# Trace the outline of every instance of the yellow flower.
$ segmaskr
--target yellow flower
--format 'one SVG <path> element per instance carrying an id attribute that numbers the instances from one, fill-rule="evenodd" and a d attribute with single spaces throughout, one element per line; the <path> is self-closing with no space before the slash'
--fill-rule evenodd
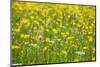
<path id="1" fill-rule="evenodd" d="M 60 28 L 63 28 L 64 27 L 61 23 L 60 26 Z"/>
<path id="2" fill-rule="evenodd" d="M 61 33 L 62 36 L 66 36 L 66 33 L 62 32 Z"/>
<path id="3" fill-rule="evenodd" d="M 57 23 L 61 22 L 61 19 L 57 19 L 56 21 Z"/>
<path id="4" fill-rule="evenodd" d="M 92 29 L 92 26 L 89 26 L 89 29 Z"/>
<path id="5" fill-rule="evenodd" d="M 90 32 L 89 30 L 88 34 L 92 34 L 91 30 Z"/>
<path id="6" fill-rule="evenodd" d="M 39 47 L 38 44 L 31 44 L 33 43 L 29 44 L 31 46 L 37 48 Z"/>
<path id="7" fill-rule="evenodd" d="M 20 37 L 23 38 L 24 38 L 24 34 L 21 34 Z"/>
<path id="8" fill-rule="evenodd" d="M 51 30 L 55 33 L 59 32 L 55 29 L 53 29 Z"/>
<path id="9" fill-rule="evenodd" d="M 30 35 L 26 34 L 25 33 L 24 38 L 28 38 L 29 36 Z"/>
<path id="10" fill-rule="evenodd" d="M 66 55 L 67 55 L 68 52 L 64 50 L 62 50 L 62 53 Z"/>
<path id="11" fill-rule="evenodd" d="M 30 42 L 25 42 L 25 45 L 29 43 Z"/>
<path id="12" fill-rule="evenodd" d="M 45 15 L 49 14 L 48 13 L 48 8 L 45 8 L 43 12 L 44 12 Z"/>
<path id="13" fill-rule="evenodd" d="M 43 36 L 42 35 L 38 35 L 38 38 L 42 38 Z"/>
<path id="14" fill-rule="evenodd" d="M 50 26 L 48 22 L 45 23 L 47 24 L 45 24 L 48 29 Z"/>
<path id="15" fill-rule="evenodd" d="M 89 41 L 92 42 L 93 40 L 94 39 L 90 36 L 88 36 Z"/>
<path id="16" fill-rule="evenodd" d="M 64 35 L 66 33 L 62 32 L 61 31 L 61 35 Z"/>
<path id="17" fill-rule="evenodd" d="M 69 32 L 66 32 L 66 35 L 69 35 Z"/>
<path id="18" fill-rule="evenodd" d="M 46 18 L 49 20 L 52 18 L 49 16 Z"/>
<path id="19" fill-rule="evenodd" d="M 47 32 L 49 32 L 49 29 L 46 29 Z"/>
<path id="20" fill-rule="evenodd" d="M 31 19 L 33 20 L 35 17 L 34 16 L 30 16 Z"/>
<path id="21" fill-rule="evenodd" d="M 20 48 L 20 47 L 16 45 L 12 45 L 12 49 L 13 49 L 16 48 L 14 49 Z"/>
<path id="22" fill-rule="evenodd" d="M 27 34 L 21 34 L 20 37 L 23 38 L 28 38 L 30 36 Z"/>
<path id="23" fill-rule="evenodd" d="M 68 15 L 68 19 L 69 18 L 72 16 Z"/>
<path id="24" fill-rule="evenodd" d="M 50 40 L 50 38 L 46 38 L 46 42 L 49 42 Z"/>
<path id="25" fill-rule="evenodd" d="M 38 32 L 37 27 L 33 27 L 34 31 L 32 32 L 37 32 L 37 30 Z"/>
<path id="26" fill-rule="evenodd" d="M 71 24 L 75 25 L 77 23 L 74 22 Z"/>
<path id="27" fill-rule="evenodd" d="M 46 51 L 48 48 L 48 46 L 45 46 L 43 49 L 43 51 Z"/>
<path id="28" fill-rule="evenodd" d="M 75 38 L 73 37 L 69 37 L 66 39 L 70 39 L 68 40 Z"/>
<path id="29" fill-rule="evenodd" d="M 77 24 L 77 27 L 81 27 L 81 24 Z"/>
<path id="30" fill-rule="evenodd" d="M 18 2 L 14 2 L 12 6 L 12 8 L 13 8 L 18 11 L 24 10 L 23 5 L 22 5 Z"/>
<path id="31" fill-rule="evenodd" d="M 21 30 L 19 29 L 15 29 L 15 32 L 19 32 Z"/>
<path id="32" fill-rule="evenodd" d="M 60 16 L 60 19 L 64 18 L 62 17 L 64 16 Z"/>
<path id="33" fill-rule="evenodd" d="M 39 24 L 39 22 L 38 21 L 34 21 L 34 24 L 35 22 L 38 26 Z"/>
<path id="34" fill-rule="evenodd" d="M 20 22 L 21 24 L 25 24 L 29 25 L 29 19 L 23 18 L 22 18 Z"/>
<path id="35" fill-rule="evenodd" d="M 84 23 L 84 27 L 87 31 L 89 27 L 88 26 L 88 25 Z"/>
<path id="36" fill-rule="evenodd" d="M 88 49 L 88 47 L 83 47 L 83 49 Z"/>
<path id="37" fill-rule="evenodd" d="M 45 28 L 41 25 L 40 27 L 42 31 L 44 29 Z"/>
<path id="38" fill-rule="evenodd" d="M 38 27 L 33 27 L 34 30 L 38 29 L 36 28 Z"/>

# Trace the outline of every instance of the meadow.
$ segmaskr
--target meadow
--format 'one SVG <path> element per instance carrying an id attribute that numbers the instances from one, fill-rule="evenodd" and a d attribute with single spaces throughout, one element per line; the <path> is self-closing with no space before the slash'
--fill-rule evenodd
<path id="1" fill-rule="evenodd" d="M 15 2 L 12 2 L 12 16 L 11 20 L 12 32 L 12 43 L 11 52 L 12 60 L 12 64 L 47 64 L 54 63 L 75 62 L 94 61 L 96 60 L 96 29 L 95 8 L 96 10 L 95 6 L 84 5 L 80 5 L 62 4 L 45 3 L 27 2 L 19 2 L 13 1 Z"/>

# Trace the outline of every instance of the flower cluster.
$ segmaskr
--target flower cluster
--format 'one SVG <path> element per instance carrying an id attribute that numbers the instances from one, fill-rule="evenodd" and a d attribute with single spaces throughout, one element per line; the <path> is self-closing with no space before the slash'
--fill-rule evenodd
<path id="1" fill-rule="evenodd" d="M 29 2 L 13 2 L 12 5 L 12 37 L 13 59 L 13 63 L 19 63 L 26 64 L 24 63 L 31 64 L 38 64 L 51 63 L 68 62 L 87 61 L 94 61 L 95 59 L 95 44 L 96 46 L 95 39 L 95 31 L 96 33 L 95 24 L 95 6 L 72 5 L 60 4 L 39 3 Z M 21 57 L 18 57 L 19 56 Z"/>

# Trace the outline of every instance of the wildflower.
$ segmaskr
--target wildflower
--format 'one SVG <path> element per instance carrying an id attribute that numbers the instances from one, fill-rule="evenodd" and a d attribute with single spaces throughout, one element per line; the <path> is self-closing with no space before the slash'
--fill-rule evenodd
<path id="1" fill-rule="evenodd" d="M 29 43 L 30 42 L 26 42 L 24 43 L 25 45 Z"/>
<path id="2" fill-rule="evenodd" d="M 93 40 L 94 39 L 90 36 L 88 36 L 89 41 L 92 42 Z"/>
<path id="3" fill-rule="evenodd" d="M 62 50 L 62 53 L 66 55 L 67 55 L 68 52 L 64 50 Z"/>
<path id="4" fill-rule="evenodd" d="M 51 30 L 55 33 L 59 32 L 55 29 Z"/>
<path id="5" fill-rule="evenodd" d="M 49 20 L 52 18 L 49 16 L 46 18 Z"/>
<path id="6" fill-rule="evenodd" d="M 61 32 L 61 35 L 65 35 L 65 33 L 63 32 Z"/>
<path id="7" fill-rule="evenodd" d="M 28 38 L 29 36 L 30 35 L 26 34 L 25 33 L 24 38 Z"/>
<path id="8" fill-rule="evenodd" d="M 69 40 L 75 38 L 73 37 L 68 37 L 67 39 Z"/>
<path id="9" fill-rule="evenodd" d="M 32 28 L 35 30 L 38 28 L 36 26 Z"/>
<path id="10" fill-rule="evenodd" d="M 83 47 L 83 49 L 87 49 L 89 47 Z"/>
<path id="11" fill-rule="evenodd" d="M 35 24 L 39 25 L 39 21 L 34 21 Z"/>
<path id="12" fill-rule="evenodd" d="M 77 23 L 74 22 L 71 24 L 75 25 Z"/>
<path id="13" fill-rule="evenodd" d="M 82 51 L 76 51 L 75 53 L 79 55 L 84 55 L 86 53 Z"/>
<path id="14" fill-rule="evenodd" d="M 43 49 L 43 51 L 46 51 L 48 48 L 48 46 L 45 46 Z"/>
<path id="15" fill-rule="evenodd" d="M 51 40 L 52 41 L 48 41 L 51 43 L 55 43 L 55 41 Z"/>
<path id="16" fill-rule="evenodd" d="M 89 31 L 88 34 L 92 34 L 92 31 Z"/>
<path id="17" fill-rule="evenodd" d="M 38 35 L 39 40 L 40 38 L 44 38 L 43 37 L 42 35 Z"/>
<path id="18" fill-rule="evenodd" d="M 20 48 L 20 47 L 16 45 L 12 45 L 12 49 L 15 49 Z"/>
<path id="19" fill-rule="evenodd" d="M 20 37 L 23 38 L 28 38 L 30 36 L 27 34 L 21 34 Z"/>
<path id="20" fill-rule="evenodd" d="M 22 24 L 28 24 L 29 23 L 29 19 L 23 18 L 22 18 L 20 22 Z"/>
<path id="21" fill-rule="evenodd" d="M 57 23 L 62 21 L 59 19 L 56 20 Z"/>
<path id="22" fill-rule="evenodd" d="M 30 16 L 31 20 L 32 19 L 36 18 L 34 16 Z"/>
<path id="23" fill-rule="evenodd" d="M 85 24 L 85 28 L 87 31 L 89 27 L 86 25 Z"/>
<path id="24" fill-rule="evenodd" d="M 46 24 L 46 28 L 49 28 L 50 26 L 48 22 L 46 22 L 45 26 Z"/>
<path id="25" fill-rule="evenodd" d="M 20 11 L 24 10 L 22 5 L 20 3 L 16 2 L 15 2 L 12 7 L 16 10 L 19 11 Z"/>
<path id="26" fill-rule="evenodd" d="M 61 23 L 60 26 L 60 28 L 63 28 L 64 27 Z"/>
<path id="27" fill-rule="evenodd" d="M 36 44 L 31 43 L 28 45 L 36 48 L 39 46 Z"/>
<path id="28" fill-rule="evenodd" d="M 15 29 L 15 32 L 19 32 L 21 30 L 19 29 Z"/>
<path id="29" fill-rule="evenodd" d="M 78 26 L 80 29 L 81 25 L 82 24 L 77 24 L 77 28 Z"/>
<path id="30" fill-rule="evenodd" d="M 66 36 L 66 33 L 62 32 L 61 33 L 62 36 Z"/>
<path id="31" fill-rule="evenodd" d="M 44 8 L 43 12 L 42 13 L 44 16 L 48 14 L 48 8 Z"/>
<path id="32" fill-rule="evenodd" d="M 33 27 L 35 33 L 36 32 L 38 31 L 37 28 L 37 27 Z"/>
<path id="33" fill-rule="evenodd" d="M 69 32 L 66 32 L 66 35 L 69 35 Z"/>
<path id="34" fill-rule="evenodd" d="M 40 28 L 42 30 L 45 28 L 41 25 Z"/>
<path id="35" fill-rule="evenodd" d="M 46 38 L 46 42 L 49 42 L 50 40 L 50 38 Z"/>
<path id="36" fill-rule="evenodd" d="M 89 26 L 89 29 L 92 29 L 92 26 Z"/>
<path id="37" fill-rule="evenodd" d="M 23 38 L 24 38 L 24 34 L 21 34 L 20 37 Z"/>
<path id="38" fill-rule="evenodd" d="M 68 15 L 68 19 L 69 18 L 72 16 Z"/>
<path id="39" fill-rule="evenodd" d="M 47 32 L 49 32 L 49 29 L 46 29 Z"/>
<path id="40" fill-rule="evenodd" d="M 62 39 L 57 39 L 57 41 L 60 41 Z"/>

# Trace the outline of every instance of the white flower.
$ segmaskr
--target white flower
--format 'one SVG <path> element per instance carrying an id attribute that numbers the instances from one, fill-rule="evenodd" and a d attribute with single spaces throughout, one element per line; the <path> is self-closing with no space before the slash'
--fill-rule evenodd
<path id="1" fill-rule="evenodd" d="M 29 45 L 34 47 L 38 47 L 38 45 L 36 44 L 31 44 L 33 43 L 29 44 Z"/>
<path id="2" fill-rule="evenodd" d="M 57 39 L 57 41 L 60 41 L 62 39 Z"/>
<path id="3" fill-rule="evenodd" d="M 78 52 L 74 52 L 79 55 L 84 55 L 86 53 L 82 51 L 76 51 Z"/>
<path id="4" fill-rule="evenodd" d="M 48 42 L 53 43 L 56 41 L 52 40 Z"/>

